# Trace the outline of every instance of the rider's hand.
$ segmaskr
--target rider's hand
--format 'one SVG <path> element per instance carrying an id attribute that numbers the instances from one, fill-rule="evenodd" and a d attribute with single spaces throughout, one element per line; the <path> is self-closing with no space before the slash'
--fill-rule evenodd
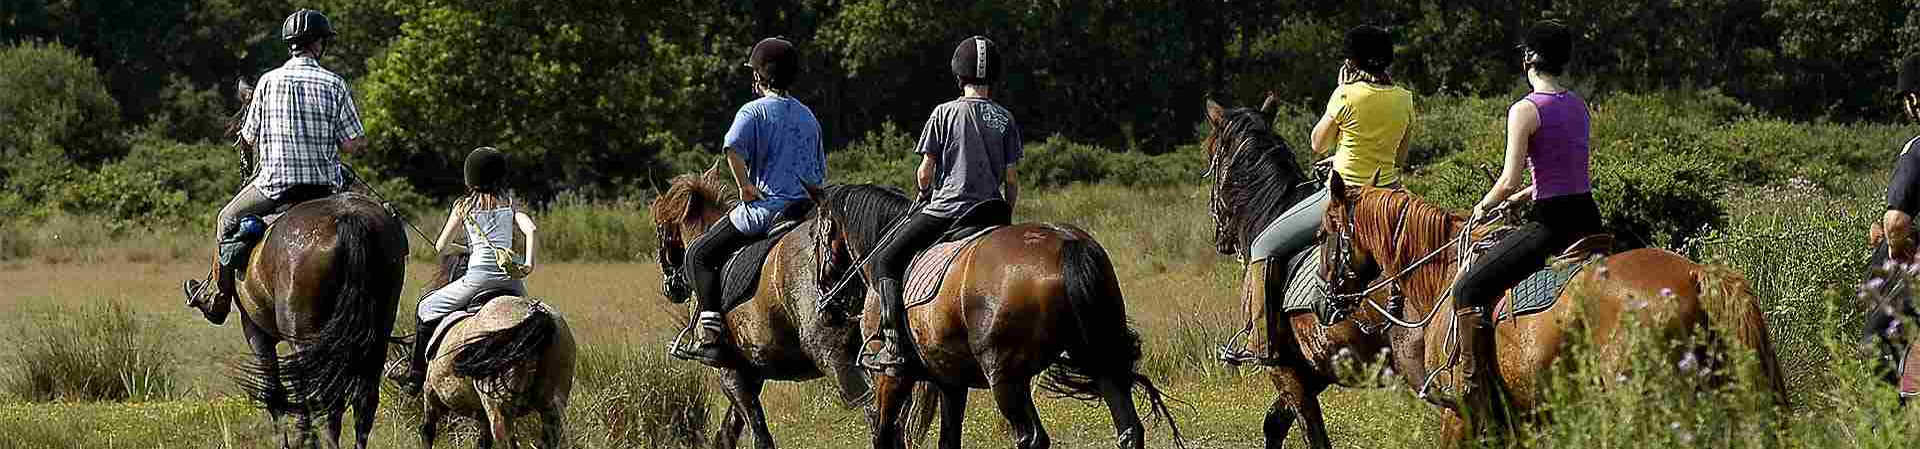
<path id="1" fill-rule="evenodd" d="M 743 202 L 750 202 L 757 201 L 762 198 L 761 193 L 755 185 L 748 184 L 742 186 L 740 190 L 740 195 Z"/>
<path id="2" fill-rule="evenodd" d="M 1478 224 L 1486 219 L 1489 213 L 1499 208 L 1504 202 L 1489 198 L 1482 201 L 1473 208 L 1473 216 L 1474 224 Z"/>
<path id="3" fill-rule="evenodd" d="M 1355 76 L 1350 68 L 1347 64 L 1342 63 L 1337 73 L 1336 84 L 1339 85 L 1344 85 L 1352 82 Z"/>

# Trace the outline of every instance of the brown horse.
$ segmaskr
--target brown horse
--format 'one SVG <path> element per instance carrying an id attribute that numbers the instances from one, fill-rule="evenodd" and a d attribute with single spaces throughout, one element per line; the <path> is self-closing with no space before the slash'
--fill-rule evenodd
<path id="1" fill-rule="evenodd" d="M 1318 396 L 1330 386 L 1369 387 L 1379 385 L 1372 379 L 1342 377 L 1340 368 L 1377 361 L 1388 351 L 1390 338 L 1375 330 L 1384 327 L 1384 319 L 1370 310 L 1363 310 L 1357 317 L 1324 326 L 1311 311 L 1289 312 L 1269 311 L 1279 306 L 1287 285 L 1274 285 L 1270 272 L 1287 269 L 1285 260 L 1259 260 L 1246 265 L 1240 290 L 1243 309 L 1257 321 L 1248 330 L 1273 347 L 1279 362 L 1265 368 L 1276 393 L 1262 421 L 1267 448 L 1282 448 L 1291 426 L 1298 420 L 1309 447 L 1331 448 Z M 1215 218 L 1215 247 L 1223 254 L 1248 254 L 1255 236 L 1292 205 L 1316 190 L 1285 141 L 1273 133 L 1265 109 L 1229 108 L 1209 99 L 1206 104 L 1210 132 L 1201 145 L 1208 159 L 1207 175 L 1213 179 L 1208 212 Z M 1304 282 L 1305 277 L 1294 275 L 1292 282 Z"/>
<path id="2" fill-rule="evenodd" d="M 921 356 L 923 374 L 914 379 L 872 374 L 874 391 L 872 442 L 875 449 L 892 449 L 901 443 L 899 416 L 915 381 L 936 384 L 942 394 L 940 447 L 958 449 L 968 388 L 990 388 L 1001 413 L 1010 423 L 1017 448 L 1046 448 L 1051 445 L 1032 401 L 1032 378 L 1045 372 L 1042 388 L 1053 393 L 1083 399 L 1103 398 L 1113 419 L 1119 448 L 1142 448 L 1144 433 L 1132 399 L 1133 386 L 1143 387 L 1155 413 L 1172 421 L 1153 382 L 1134 371 L 1141 352 L 1141 340 L 1129 325 L 1121 292 L 1106 252 L 1087 232 L 1066 224 L 1030 223 L 1001 227 L 971 242 L 948 267 L 938 292 L 929 304 L 909 309 L 905 315 L 913 342 Z M 852 267 L 874 249 L 898 217 L 911 212 L 908 198 L 896 189 L 867 185 L 831 186 L 818 198 L 827 244 L 821 257 L 827 273 L 856 277 L 871 285 L 871 271 Z M 876 315 L 884 306 L 864 285 L 857 290 L 867 292 L 862 323 L 864 335 L 871 337 L 880 329 Z M 1171 426 L 1176 444 L 1180 441 L 1177 426 Z"/>
<path id="3" fill-rule="evenodd" d="M 479 433 L 479 447 L 514 447 L 511 426 L 514 419 L 530 413 L 539 413 L 542 425 L 542 448 L 559 448 L 564 442 L 564 417 L 573 385 L 577 346 L 566 320 L 543 301 L 514 296 L 501 296 L 488 301 L 471 317 L 451 325 L 430 360 L 422 393 L 424 416 L 419 430 L 423 447 L 432 448 L 439 423 L 450 413 L 473 419 L 486 429 Z M 458 253 L 442 256 L 439 271 L 427 291 L 444 287 L 466 271 L 467 255 Z M 413 338 L 431 338 L 424 334 Z M 404 370 L 404 364 L 393 368 Z"/>
<path id="4" fill-rule="evenodd" d="M 337 448 L 342 418 L 348 404 L 356 410 L 356 447 L 365 448 L 379 402 L 378 381 L 402 285 L 408 245 L 401 223 L 380 202 L 358 193 L 344 193 L 299 204 L 281 216 L 254 249 L 238 290 L 243 332 L 258 360 L 241 365 L 239 382 L 252 398 L 262 403 L 277 430 L 282 414 L 298 414 L 299 447 L 313 446 L 312 418 L 330 418 L 326 443 Z M 275 347 L 281 342 L 288 342 L 294 352 L 282 360 Z M 283 432 L 282 447 L 296 444 Z"/>
<path id="5" fill-rule="evenodd" d="M 1630 320 L 1655 331 L 1653 335 L 1673 342 L 1718 329 L 1730 329 L 1732 340 L 1753 349 L 1779 404 L 1786 404 L 1786 390 L 1763 315 L 1742 276 L 1724 269 L 1700 265 L 1663 249 L 1637 249 L 1612 255 L 1581 269 L 1555 304 L 1543 312 L 1500 320 L 1496 325 L 1497 379 L 1504 382 L 1509 408 L 1522 414 L 1539 406 L 1542 374 L 1564 355 L 1573 333 L 1583 328 L 1591 337 L 1590 351 L 1598 351 L 1601 372 L 1624 371 L 1627 339 L 1620 336 Z M 1434 385 L 1444 391 L 1463 391 L 1469 366 L 1451 364 L 1455 314 L 1433 312 L 1453 309 L 1447 290 L 1460 264 L 1455 255 L 1456 239 L 1468 226 L 1464 218 L 1427 204 L 1405 190 L 1347 186 L 1337 176 L 1329 180 L 1333 200 L 1321 228 L 1333 247 L 1322 253 L 1323 274 L 1340 294 L 1366 287 L 1339 278 L 1370 278 L 1379 273 L 1390 273 L 1374 285 L 1392 285 L 1405 296 L 1398 303 L 1399 320 L 1410 323 L 1427 322 L 1425 328 L 1394 334 L 1394 367 L 1412 384 L 1424 384 L 1431 373 Z M 1427 398 L 1444 409 L 1447 441 L 1456 443 L 1474 431 L 1454 404 L 1435 395 Z M 1681 345 L 1675 361 L 1691 354 L 1701 360 L 1715 360 L 1710 347 Z"/>
<path id="6" fill-rule="evenodd" d="M 783 236 L 765 259 L 753 298 L 725 313 L 737 357 L 731 369 L 717 369 L 729 406 L 714 440 L 718 448 L 735 448 L 744 427 L 751 424 L 757 448 L 775 447 L 758 397 L 766 380 L 805 381 L 831 375 L 845 404 L 854 404 L 870 393 L 868 383 L 854 361 L 858 335 L 852 324 L 819 313 L 825 302 L 822 275 L 814 258 L 815 233 L 807 231 L 821 223 L 813 218 Z M 685 303 L 691 296 L 684 267 L 686 246 L 714 224 L 724 220 L 733 201 L 729 182 L 717 164 L 701 175 L 682 175 L 671 180 L 667 191 L 657 196 L 650 205 L 659 244 L 657 258 L 663 273 L 663 293 L 674 304 Z M 910 424 L 916 437 L 926 429 L 934 407 L 929 403 L 915 408 Z M 926 402 L 932 395 L 919 391 L 915 396 Z"/>

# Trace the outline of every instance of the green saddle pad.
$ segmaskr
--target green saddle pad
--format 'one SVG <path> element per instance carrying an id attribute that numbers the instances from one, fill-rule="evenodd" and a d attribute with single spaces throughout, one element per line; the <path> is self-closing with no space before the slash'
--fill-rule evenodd
<path id="1" fill-rule="evenodd" d="M 1282 303 L 1281 312 L 1293 312 L 1314 310 L 1316 304 L 1326 299 L 1327 283 L 1319 277 L 1321 245 L 1316 244 L 1308 250 L 1296 255 L 1288 264 L 1292 273 Z"/>
<path id="2" fill-rule="evenodd" d="M 1563 264 L 1558 267 L 1550 266 L 1537 271 L 1512 288 L 1497 306 L 1500 320 L 1542 312 L 1552 307 L 1570 283 L 1571 279 L 1588 265 L 1600 258 L 1591 257 L 1580 262 Z"/>

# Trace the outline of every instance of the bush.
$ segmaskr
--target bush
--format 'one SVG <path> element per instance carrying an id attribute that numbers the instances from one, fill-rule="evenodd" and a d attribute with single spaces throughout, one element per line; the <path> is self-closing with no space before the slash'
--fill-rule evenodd
<path id="1" fill-rule="evenodd" d="M 82 309 L 57 307 L 34 311 L 28 324 L 11 336 L 21 355 L 15 372 L 5 385 L 9 394 L 30 401 L 145 401 L 171 399 L 175 393 L 174 370 L 167 331 L 136 316 L 127 305 L 117 301 Z"/>
<path id="2" fill-rule="evenodd" d="M 542 260 L 595 261 L 625 261 L 648 260 L 656 248 L 657 243 L 653 223 L 644 203 L 632 201 L 591 202 L 576 196 L 564 194 L 538 215 L 540 242 L 538 257 Z"/>
<path id="3" fill-rule="evenodd" d="M 118 155 L 123 149 L 118 137 L 119 109 L 88 58 L 59 45 L 27 43 L 0 47 L 0 151 L 5 151 L 0 157 L 9 160 L 19 157 L 26 151 L 51 150 L 68 160 L 85 164 L 95 163 Z"/>

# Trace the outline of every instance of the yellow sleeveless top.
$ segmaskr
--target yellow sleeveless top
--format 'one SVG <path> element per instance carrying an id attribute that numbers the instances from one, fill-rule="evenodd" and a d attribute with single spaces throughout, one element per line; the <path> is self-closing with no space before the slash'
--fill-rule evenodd
<path id="1" fill-rule="evenodd" d="M 1400 182 L 1400 167 L 1405 156 L 1400 151 L 1402 140 L 1408 137 L 1407 133 L 1414 117 L 1412 94 L 1407 90 L 1397 86 L 1386 86 L 1363 82 L 1356 82 L 1339 86 L 1330 99 L 1326 110 L 1341 133 L 1333 155 L 1333 168 L 1349 185 L 1365 185 L 1373 181 L 1377 169 L 1379 187 Z"/>

